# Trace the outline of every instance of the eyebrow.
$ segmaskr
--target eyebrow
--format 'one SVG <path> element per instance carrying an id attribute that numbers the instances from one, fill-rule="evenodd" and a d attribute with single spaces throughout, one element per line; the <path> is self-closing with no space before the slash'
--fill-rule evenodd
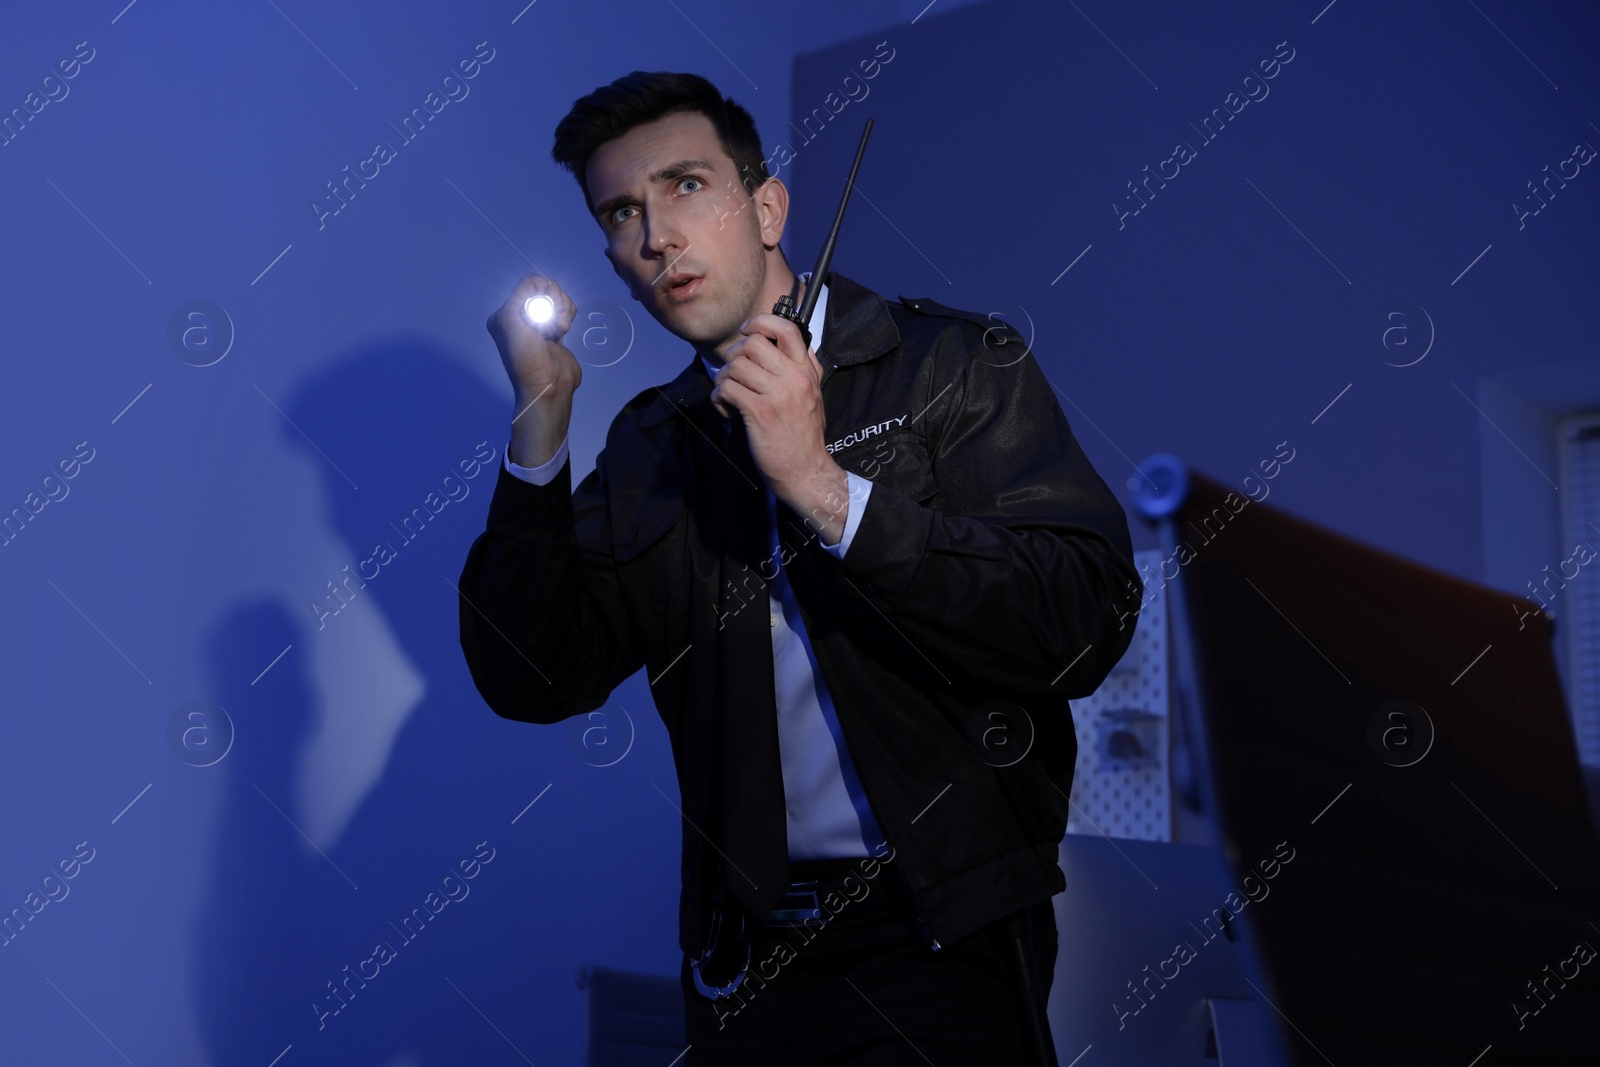
<path id="1" fill-rule="evenodd" d="M 648 175 L 647 181 L 652 185 L 673 180 L 693 171 L 704 171 L 709 172 L 714 169 L 711 163 L 698 159 L 686 159 L 675 162 Z M 638 205 L 642 202 L 630 194 L 621 194 L 610 198 L 597 206 L 594 212 L 595 217 L 604 226 L 611 213 L 621 206 Z"/>

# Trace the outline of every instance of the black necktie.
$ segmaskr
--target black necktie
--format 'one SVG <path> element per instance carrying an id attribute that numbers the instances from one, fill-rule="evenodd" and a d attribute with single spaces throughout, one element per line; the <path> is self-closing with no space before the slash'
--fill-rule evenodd
<path id="1" fill-rule="evenodd" d="M 736 413 L 727 428 L 723 450 L 729 462 L 719 466 L 714 479 L 719 486 L 725 548 L 721 566 L 717 668 L 721 728 L 718 755 L 722 849 L 730 869 L 725 873 L 728 890 L 757 916 L 771 909 L 788 889 L 786 814 L 774 687 L 769 576 L 775 572 L 767 537 L 766 485 L 752 456 L 742 419 Z"/>

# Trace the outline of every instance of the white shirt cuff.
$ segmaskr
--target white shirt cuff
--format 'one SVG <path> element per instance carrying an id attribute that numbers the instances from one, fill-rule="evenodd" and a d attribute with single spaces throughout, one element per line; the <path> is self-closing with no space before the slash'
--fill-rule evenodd
<path id="1" fill-rule="evenodd" d="M 837 558 L 842 559 L 847 551 L 860 522 L 873 486 L 871 481 L 851 471 L 846 471 L 849 490 L 849 498 L 845 526 L 839 542 L 834 545 L 823 544 L 819 536 L 819 544 Z"/>
<path id="2" fill-rule="evenodd" d="M 534 467 L 523 467 L 511 461 L 509 457 L 509 447 L 505 450 L 504 465 L 509 473 L 522 480 L 537 485 L 546 485 L 554 480 L 567 460 L 569 455 L 568 436 L 564 437 L 554 456 L 544 464 Z"/>

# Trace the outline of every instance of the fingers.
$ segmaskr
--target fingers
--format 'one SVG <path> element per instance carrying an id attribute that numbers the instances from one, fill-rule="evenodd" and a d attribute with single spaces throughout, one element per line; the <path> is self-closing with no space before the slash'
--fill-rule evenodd
<path id="1" fill-rule="evenodd" d="M 803 341 L 798 325 L 790 320 L 772 313 L 758 313 L 747 320 L 741 327 L 741 332 L 749 336 L 760 336 L 771 342 L 782 355 L 800 361 L 806 361 L 807 347 Z"/>
<path id="2" fill-rule="evenodd" d="M 552 339 L 558 339 L 565 335 L 576 316 L 576 305 L 555 280 L 538 274 L 529 273 L 522 276 L 501 308 L 491 315 L 487 326 L 492 335 L 498 330 L 507 332 L 536 331 Z M 542 295 L 548 297 L 554 306 L 550 320 L 537 326 L 528 320 L 524 309 L 529 298 Z"/>
<path id="3" fill-rule="evenodd" d="M 746 402 L 755 395 L 749 387 L 730 376 L 719 376 L 719 381 L 711 395 L 712 404 L 724 418 L 744 417 Z"/>
<path id="4" fill-rule="evenodd" d="M 762 373 L 758 368 L 754 368 L 748 357 L 742 360 L 736 357 L 737 345 L 727 353 L 726 362 L 713 374 L 711 398 L 713 405 L 725 417 L 731 417 L 737 412 L 742 414 L 742 404 L 734 403 L 729 395 L 730 389 L 740 391 L 743 396 L 752 393 L 752 368 L 758 374 Z M 744 376 L 741 381 L 736 375 Z"/>
<path id="5" fill-rule="evenodd" d="M 779 381 L 795 373 L 794 365 L 798 363 L 814 384 L 822 378 L 821 364 L 815 354 L 803 346 L 798 328 L 794 323 L 777 315 L 759 314 L 746 321 L 742 328 L 744 335 L 727 350 L 725 366 L 714 375 L 714 382 L 732 378 L 753 394 L 767 394 L 777 389 Z"/>
<path id="6" fill-rule="evenodd" d="M 819 359 L 803 344 L 798 325 L 776 314 L 762 313 L 753 316 L 740 326 L 744 336 L 727 349 L 725 365 L 713 376 L 712 404 L 727 418 L 736 410 L 742 415 L 747 402 L 774 391 L 778 379 L 791 372 L 785 364 L 790 361 L 802 363 L 815 383 L 822 375 Z"/>
<path id="7" fill-rule="evenodd" d="M 748 334 L 730 346 L 726 354 L 726 366 L 730 368 L 740 363 L 751 365 L 768 374 L 779 373 L 786 358 L 785 354 L 766 336 L 759 334 Z"/>

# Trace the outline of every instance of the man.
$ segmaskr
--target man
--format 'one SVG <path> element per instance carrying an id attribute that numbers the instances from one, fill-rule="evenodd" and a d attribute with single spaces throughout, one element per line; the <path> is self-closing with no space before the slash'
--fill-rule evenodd
<path id="1" fill-rule="evenodd" d="M 1011 956 L 1021 935 L 1046 996 L 1058 944 L 1050 898 L 1066 886 L 1058 861 L 1077 746 L 1067 699 L 1092 693 L 1127 648 L 1141 588 L 1122 509 L 1088 462 L 1021 336 L 1002 323 L 919 299 L 891 303 L 842 275 L 796 279 L 781 248 L 789 192 L 767 172 L 750 114 L 696 75 L 635 72 L 577 101 L 557 128 L 554 158 L 573 172 L 608 244 L 604 253 L 637 302 L 696 353 L 673 382 L 643 390 L 615 417 L 594 470 L 572 491 L 567 432 L 581 367 L 561 341 L 577 310 L 552 279 L 526 275 L 488 323 L 514 388 L 516 416 L 486 524 L 461 574 L 460 639 L 478 690 L 500 716 L 548 724 L 595 709 L 642 665 L 674 749 L 683 819 L 680 931 L 690 1062 L 1023 1063 L 1028 1012 Z M 794 323 L 770 312 L 780 295 L 800 300 L 808 283 L 820 286 L 809 350 Z M 543 293 L 555 303 L 554 321 L 536 329 L 522 314 L 525 300 Z"/>

